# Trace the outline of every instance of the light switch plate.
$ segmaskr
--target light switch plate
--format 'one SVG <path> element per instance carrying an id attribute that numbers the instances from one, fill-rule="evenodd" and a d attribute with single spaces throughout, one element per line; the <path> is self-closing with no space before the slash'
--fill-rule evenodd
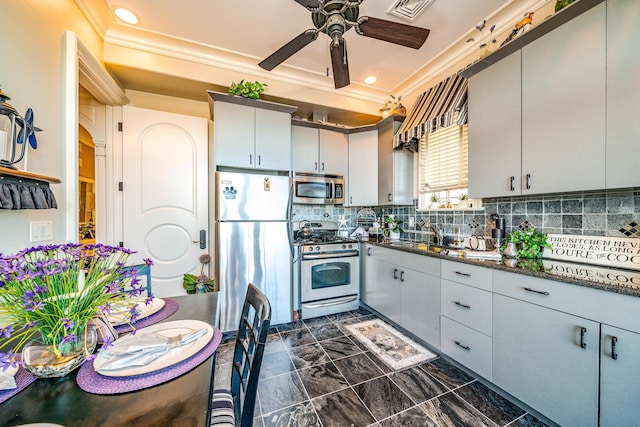
<path id="1" fill-rule="evenodd" d="M 53 239 L 53 221 L 30 221 L 30 242 L 35 242 L 48 241 Z"/>

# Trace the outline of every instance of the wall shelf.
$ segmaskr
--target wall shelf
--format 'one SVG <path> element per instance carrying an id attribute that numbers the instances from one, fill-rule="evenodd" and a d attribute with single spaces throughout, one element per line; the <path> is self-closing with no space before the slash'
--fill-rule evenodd
<path id="1" fill-rule="evenodd" d="M 527 45 L 557 28 L 569 21 L 586 12 L 606 0 L 578 0 L 546 19 L 517 38 L 505 45 L 499 48 L 487 56 L 470 65 L 465 69 L 459 72 L 461 76 L 468 78 L 487 68 Z"/>
<path id="2" fill-rule="evenodd" d="M 61 183 L 62 181 L 58 178 L 35 173 L 26 171 L 16 170 L 4 167 L 0 167 L 0 179 L 5 176 L 8 176 L 16 178 L 22 178 L 40 181 L 51 183 Z"/>

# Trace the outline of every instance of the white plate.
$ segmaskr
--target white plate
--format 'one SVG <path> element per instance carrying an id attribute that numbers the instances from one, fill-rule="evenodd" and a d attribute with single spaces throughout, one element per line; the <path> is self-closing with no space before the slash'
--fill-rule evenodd
<path id="1" fill-rule="evenodd" d="M 206 334 L 192 343 L 171 349 L 168 353 L 147 365 L 125 368 L 115 371 L 110 371 L 100 372 L 99 368 L 106 360 L 99 353 L 94 362 L 94 367 L 98 367 L 96 371 L 105 376 L 120 377 L 138 375 L 153 372 L 167 367 L 182 361 L 192 356 L 206 346 L 212 338 L 214 333 L 213 327 L 205 322 L 194 320 L 179 320 L 152 325 L 148 327 L 137 330 L 136 334 L 142 334 L 154 332 L 169 337 L 173 337 L 181 334 L 184 335 L 203 328 L 207 329 Z M 117 345 L 124 337 L 121 337 L 112 344 Z"/>
<path id="2" fill-rule="evenodd" d="M 3 373 L 9 376 L 15 376 L 15 375 L 18 371 L 18 366 L 12 367 L 10 366 L 6 371 L 2 371 L 0 368 L 0 373 Z"/>
<path id="3" fill-rule="evenodd" d="M 154 314 L 160 310 L 165 306 L 165 301 L 162 299 L 157 297 L 152 300 L 151 304 L 147 305 L 145 303 L 146 297 L 140 297 L 138 298 L 132 298 L 131 300 L 138 302 L 141 312 L 136 321 L 140 321 L 142 319 Z M 129 315 L 128 311 L 125 313 L 112 313 L 106 316 L 108 321 L 114 326 L 120 326 L 118 325 L 128 324 Z M 127 297 L 126 301 L 131 301 Z"/>

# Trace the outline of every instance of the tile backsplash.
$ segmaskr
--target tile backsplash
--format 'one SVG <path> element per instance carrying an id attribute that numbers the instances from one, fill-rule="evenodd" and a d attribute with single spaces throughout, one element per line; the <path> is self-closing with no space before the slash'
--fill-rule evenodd
<path id="1" fill-rule="evenodd" d="M 440 224 L 446 234 L 455 238 L 459 231 L 462 236 L 475 235 L 490 235 L 493 224 L 491 215 L 496 214 L 505 219 L 507 232 L 530 225 L 546 233 L 640 238 L 640 188 L 629 189 L 587 192 L 566 193 L 483 199 L 483 209 L 445 209 L 422 211 L 417 211 L 417 201 L 407 206 L 375 206 L 371 207 L 379 218 L 391 213 L 404 221 L 403 228 L 405 232 L 403 238 L 421 240 L 428 227 L 424 227 L 420 224 Z M 351 229 L 357 226 L 357 213 L 361 208 L 333 206 L 301 205 L 294 205 L 294 221 L 307 220 L 328 220 L 337 221 L 343 218 Z"/>

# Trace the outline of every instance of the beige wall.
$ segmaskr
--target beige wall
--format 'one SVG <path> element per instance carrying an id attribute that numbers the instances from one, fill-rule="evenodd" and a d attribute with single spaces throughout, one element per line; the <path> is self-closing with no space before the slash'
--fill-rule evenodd
<path id="1" fill-rule="evenodd" d="M 30 106 L 34 111 L 35 125 L 44 130 L 37 134 L 38 148 L 28 152 L 27 170 L 61 178 L 66 175 L 64 132 L 65 121 L 63 87 L 63 62 L 64 58 L 63 43 L 64 32 L 68 30 L 76 32 L 78 37 L 91 51 L 96 58 L 102 58 L 102 42 L 84 18 L 72 0 L 3 0 L 0 15 L 0 86 L 11 98 L 10 103 L 23 114 Z M 76 198 L 76 194 L 66 195 L 64 184 L 51 185 L 59 206 L 58 210 L 0 210 L 0 253 L 12 253 L 31 245 L 29 241 L 29 221 L 53 221 L 54 240 L 40 243 L 65 242 L 65 206 L 68 197 Z"/>

